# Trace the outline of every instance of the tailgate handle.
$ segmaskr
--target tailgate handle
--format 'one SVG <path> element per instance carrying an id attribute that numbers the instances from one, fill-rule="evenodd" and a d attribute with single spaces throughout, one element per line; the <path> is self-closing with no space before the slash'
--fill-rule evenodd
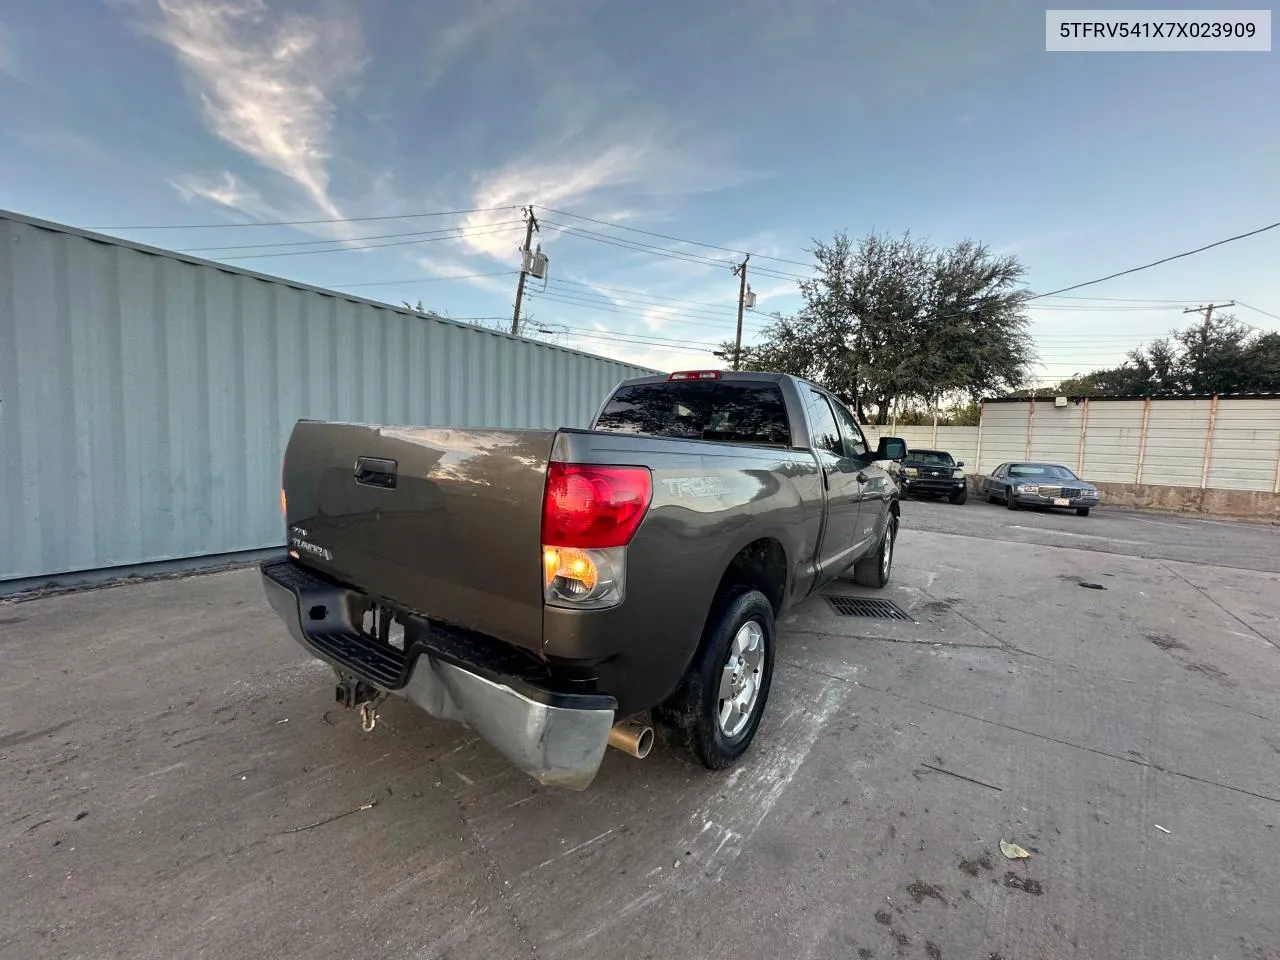
<path id="1" fill-rule="evenodd" d="M 397 479 L 397 462 L 391 459 L 368 457 L 359 457 L 356 462 L 354 475 L 356 483 L 390 489 L 395 488 Z"/>

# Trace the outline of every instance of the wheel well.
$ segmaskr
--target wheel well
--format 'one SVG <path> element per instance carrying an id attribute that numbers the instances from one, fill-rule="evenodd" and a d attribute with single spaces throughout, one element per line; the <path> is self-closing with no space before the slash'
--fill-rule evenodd
<path id="1" fill-rule="evenodd" d="M 761 591 L 769 601 L 776 614 L 780 613 L 787 582 L 787 565 L 785 551 L 779 542 L 771 538 L 764 538 L 752 542 L 740 550 L 730 563 L 720 581 L 717 594 L 722 595 L 727 588 L 733 585 L 743 585 Z"/>

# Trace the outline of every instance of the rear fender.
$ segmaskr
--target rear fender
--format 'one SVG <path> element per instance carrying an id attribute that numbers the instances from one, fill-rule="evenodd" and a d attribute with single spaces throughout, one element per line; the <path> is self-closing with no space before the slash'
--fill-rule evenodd
<path id="1" fill-rule="evenodd" d="M 729 573 L 735 559 L 751 544 L 761 540 L 772 540 L 778 542 L 783 554 L 784 581 L 778 594 L 780 599 L 774 610 L 779 616 L 790 604 L 796 579 L 795 560 L 788 548 L 787 536 L 783 528 L 768 528 L 763 530 L 757 530 L 731 541 L 731 545 L 721 553 L 717 567 L 720 572 L 717 588 L 707 600 L 701 618 L 704 634 L 692 659 L 696 659 L 706 638 L 705 633 L 706 624 L 724 594 L 725 576 Z"/>

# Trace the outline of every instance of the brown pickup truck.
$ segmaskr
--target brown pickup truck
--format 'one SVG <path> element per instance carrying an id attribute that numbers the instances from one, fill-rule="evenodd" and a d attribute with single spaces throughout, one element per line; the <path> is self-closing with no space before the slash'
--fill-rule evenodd
<path id="1" fill-rule="evenodd" d="M 590 429 L 520 430 L 399 427 L 299 421 L 285 451 L 282 492 L 288 556 L 262 565 L 267 597 L 296 640 L 335 669 L 337 701 L 360 710 L 368 728 L 383 697 L 401 695 L 436 717 L 461 721 L 516 765 L 544 783 L 584 789 L 594 777 L 608 745 L 644 757 L 654 741 L 653 720 L 671 729 L 709 769 L 729 767 L 754 738 L 768 695 L 775 655 L 775 617 L 850 568 L 857 583 L 879 588 L 889 580 L 899 516 L 898 488 L 876 461 L 898 460 L 907 453 L 903 440 L 884 438 L 871 450 L 849 410 L 823 388 L 784 374 L 695 371 L 624 381 L 605 402 Z"/>

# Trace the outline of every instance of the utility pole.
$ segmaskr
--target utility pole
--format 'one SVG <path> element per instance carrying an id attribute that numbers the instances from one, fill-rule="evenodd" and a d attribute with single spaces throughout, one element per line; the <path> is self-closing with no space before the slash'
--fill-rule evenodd
<path id="1" fill-rule="evenodd" d="M 1206 342 L 1211 328 L 1211 319 L 1214 310 L 1224 308 L 1235 306 L 1235 301 L 1218 304 L 1211 303 L 1203 307 L 1184 309 L 1183 313 L 1204 313 L 1204 322 L 1202 334 L 1202 340 Z"/>
<path id="2" fill-rule="evenodd" d="M 527 259 L 532 250 L 532 237 L 534 232 L 540 230 L 533 210 L 533 205 L 529 205 L 524 208 L 526 223 L 526 235 L 523 247 L 521 249 L 522 256 L 520 273 L 517 288 L 511 332 L 514 336 L 519 334 L 520 314 L 527 274 Z"/>
<path id="3" fill-rule="evenodd" d="M 737 371 L 740 367 L 743 316 L 746 297 L 747 283 L 747 266 L 749 259 L 748 253 L 740 264 L 732 268 L 733 275 L 740 277 L 740 288 L 737 315 L 737 320 L 735 346 L 733 360 L 733 370 Z"/>

